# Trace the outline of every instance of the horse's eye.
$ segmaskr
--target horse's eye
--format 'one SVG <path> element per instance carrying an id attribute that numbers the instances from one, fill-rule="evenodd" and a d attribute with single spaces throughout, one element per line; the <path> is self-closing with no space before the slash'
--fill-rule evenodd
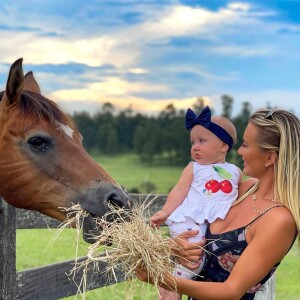
<path id="1" fill-rule="evenodd" d="M 33 137 L 29 138 L 27 142 L 31 150 L 35 152 L 44 152 L 54 147 L 53 146 L 51 139 L 47 138 L 48 137 L 37 136 L 35 137 Z"/>

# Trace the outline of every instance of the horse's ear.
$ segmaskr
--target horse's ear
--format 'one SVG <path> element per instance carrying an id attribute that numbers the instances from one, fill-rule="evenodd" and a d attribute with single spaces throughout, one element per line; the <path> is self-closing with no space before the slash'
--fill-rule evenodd
<path id="1" fill-rule="evenodd" d="M 10 69 L 10 70 L 7 82 L 5 93 L 1 102 L 5 103 L 12 104 L 20 100 L 21 94 L 23 90 L 24 84 L 24 78 L 22 66 L 22 58 L 21 58 L 16 61 L 13 64 Z"/>
<path id="2" fill-rule="evenodd" d="M 41 91 L 39 86 L 33 75 L 33 74 L 30 70 L 25 76 L 25 81 L 24 90 L 29 91 L 35 92 L 39 94 L 41 94 Z"/>

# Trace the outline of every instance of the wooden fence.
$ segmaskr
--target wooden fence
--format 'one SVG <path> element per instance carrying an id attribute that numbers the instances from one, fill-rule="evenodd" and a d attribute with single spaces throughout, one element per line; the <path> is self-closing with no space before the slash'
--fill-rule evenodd
<path id="1" fill-rule="evenodd" d="M 41 300 L 52 300 L 74 295 L 78 292 L 77 286 L 82 278 L 82 274 L 79 270 L 75 277 L 69 278 L 68 274 L 74 265 L 75 260 L 70 260 L 46 266 L 16 272 L 16 229 L 47 228 L 56 228 L 60 223 L 53 219 L 36 212 L 19 209 L 17 209 L 7 204 L 4 200 L 0 198 L 0 300 L 13 300 L 17 299 L 28 300 L 36 299 Z M 90 269 L 87 275 L 87 290 L 92 290 L 117 283 L 114 279 L 109 280 L 100 274 Z M 258 294 L 255 299 L 266 300 L 271 300 L 275 299 L 275 278 L 269 279 L 269 282 L 266 289 Z M 154 211 L 158 210 L 162 203 L 166 200 L 166 196 L 160 195 L 150 209 Z M 130 196 L 136 201 L 141 202 L 145 201 L 146 195 L 131 194 Z M 116 272 L 118 282 L 124 281 L 124 275 L 120 272 Z M 105 268 L 105 263 L 99 263 L 99 269 Z M 77 260 L 78 262 L 83 261 L 85 256 Z"/>

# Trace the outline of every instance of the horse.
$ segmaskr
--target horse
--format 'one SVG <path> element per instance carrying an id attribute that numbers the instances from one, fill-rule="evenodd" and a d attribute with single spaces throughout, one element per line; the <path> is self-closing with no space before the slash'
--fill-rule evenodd
<path id="1" fill-rule="evenodd" d="M 127 209 L 130 205 L 130 200 L 128 195 L 114 179 L 87 153 L 82 143 L 82 137 L 71 120 L 59 107 L 56 103 L 42 95 L 40 88 L 31 71 L 24 76 L 22 65 L 23 59 L 19 58 L 11 65 L 5 90 L 0 95 L 0 196 L 9 204 L 15 207 L 30 210 L 34 210 L 60 221 L 66 220 L 69 208 L 78 203 L 88 214 L 83 221 L 83 237 L 86 242 L 92 243 L 91 233 L 95 234 L 102 231 L 96 226 L 95 217 L 101 217 L 111 210 L 111 205 Z"/>

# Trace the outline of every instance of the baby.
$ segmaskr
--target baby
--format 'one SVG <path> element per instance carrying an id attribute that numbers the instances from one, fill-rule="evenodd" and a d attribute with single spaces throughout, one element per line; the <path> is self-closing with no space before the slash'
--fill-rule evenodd
<path id="1" fill-rule="evenodd" d="M 208 223 L 212 222 L 218 218 L 224 219 L 224 218 L 232 204 L 237 198 L 238 192 L 238 186 L 242 179 L 242 173 L 240 169 L 234 165 L 226 162 L 225 158 L 228 151 L 231 150 L 236 140 L 236 129 L 229 119 L 219 116 L 212 116 L 209 107 L 205 107 L 198 117 L 190 108 L 186 114 L 186 128 L 190 130 L 191 150 L 191 156 L 193 160 L 185 167 L 179 180 L 169 194 L 166 202 L 161 211 L 156 212 L 150 219 L 151 225 L 158 227 L 165 222 L 169 227 L 171 236 L 176 236 L 185 231 L 190 230 L 199 230 L 198 235 L 189 239 L 189 242 L 199 242 L 204 238 Z M 198 269 L 192 271 L 180 265 L 175 268 L 174 275 L 181 278 L 192 278 L 195 274 L 199 274 L 203 267 L 205 259 L 205 254 Z"/>

